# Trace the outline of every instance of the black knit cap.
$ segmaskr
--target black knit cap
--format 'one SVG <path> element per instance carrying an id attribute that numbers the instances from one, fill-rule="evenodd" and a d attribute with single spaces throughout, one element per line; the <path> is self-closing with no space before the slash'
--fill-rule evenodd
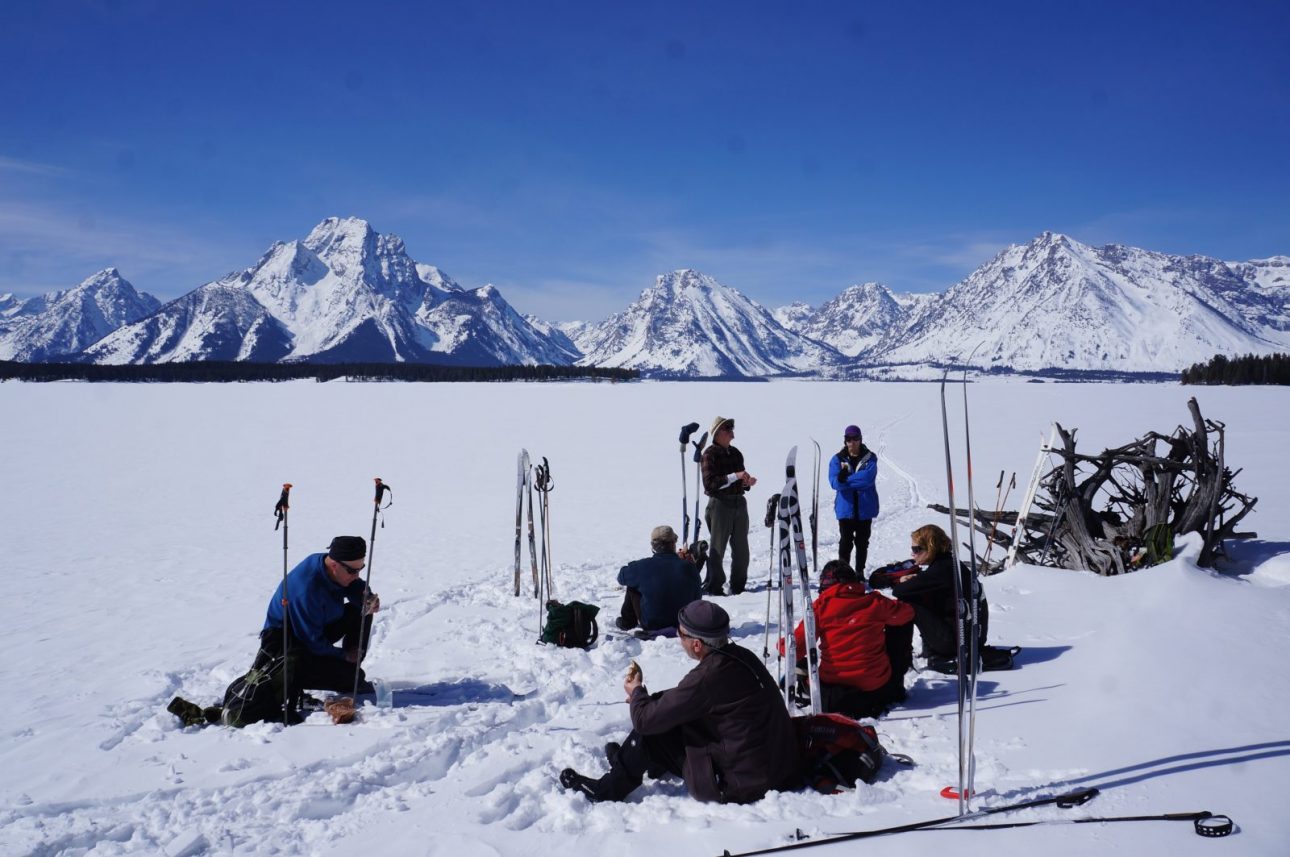
<path id="1" fill-rule="evenodd" d="M 709 601 L 697 600 L 689 603 L 678 612 L 678 624 L 688 635 L 706 639 L 716 639 L 729 636 L 729 614 L 721 606 Z"/>
<path id="2" fill-rule="evenodd" d="M 361 536 L 337 536 L 331 542 L 328 551 L 329 557 L 340 562 L 348 562 L 365 558 L 366 554 L 366 542 Z"/>

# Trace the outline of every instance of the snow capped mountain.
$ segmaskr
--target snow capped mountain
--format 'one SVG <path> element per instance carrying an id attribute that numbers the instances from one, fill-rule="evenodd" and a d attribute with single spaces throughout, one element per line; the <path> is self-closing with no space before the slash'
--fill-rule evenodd
<path id="1" fill-rule="evenodd" d="M 275 243 L 254 266 L 207 284 L 161 308 L 156 315 L 115 332 L 85 352 L 92 361 L 106 363 L 223 360 L 338 362 L 452 362 L 464 365 L 571 363 L 575 355 L 558 346 L 515 312 L 492 286 L 466 291 L 433 266 L 416 264 L 408 255 L 400 237 L 376 233 L 366 221 L 356 218 L 327 218 L 303 240 Z"/>
<path id="2" fill-rule="evenodd" d="M 200 287 L 162 306 L 108 268 L 72 289 L 25 300 L 0 294 L 0 359 L 36 361 L 72 357 L 106 363 L 191 361 L 426 362 L 472 365 L 551 364 L 635 368 L 647 373 L 684 377 L 762 377 L 789 374 L 907 376 L 925 366 L 968 360 L 977 366 L 1038 373 L 1048 370 L 1168 374 L 1216 355 L 1290 351 L 1290 256 L 1231 263 L 1203 256 L 1174 256 L 1118 245 L 1093 248 L 1051 231 L 1007 249 L 943 294 L 898 294 L 878 283 L 855 284 L 818 308 L 799 302 L 769 311 L 737 290 L 689 268 L 662 275 L 631 306 L 601 323 L 550 323 L 518 314 L 492 285 L 466 290 L 434 266 L 415 262 L 398 236 L 380 234 L 359 218 L 327 218 L 301 240 L 274 243 L 255 265 Z"/>
<path id="3" fill-rule="evenodd" d="M 859 356 L 867 364 L 887 364 L 966 361 L 971 354 L 972 365 L 1034 371 L 1055 368 L 1096 371 L 1173 372 L 1217 354 L 1266 353 L 1285 349 L 1290 340 L 1276 320 L 1284 310 L 1225 263 L 1201 256 L 1179 257 L 1115 245 L 1095 249 L 1058 234 L 1046 232 L 1026 245 L 1013 245 L 911 317 L 908 327 L 888 344 L 875 346 Z"/>
<path id="4" fill-rule="evenodd" d="M 1268 317 L 1267 321 L 1278 330 L 1290 330 L 1290 256 L 1276 256 L 1267 259 L 1244 262 L 1224 263 L 1250 284 L 1279 310 L 1275 315 Z"/>
<path id="5" fill-rule="evenodd" d="M 0 358 L 22 361 L 45 361 L 74 354 L 124 324 L 136 321 L 157 309 L 160 302 L 153 296 L 138 291 L 112 267 L 91 276 L 72 289 L 52 292 L 26 301 L 18 301 L 10 295 L 0 296 Z"/>
<path id="6" fill-rule="evenodd" d="M 814 313 L 814 308 L 804 302 L 796 301 L 772 310 L 773 317 L 785 328 L 794 332 L 801 333 L 801 328 Z"/>
<path id="7" fill-rule="evenodd" d="M 905 327 L 910 313 L 897 299 L 893 292 L 881 284 L 871 282 L 851 286 L 803 319 L 793 329 L 798 333 L 829 345 L 844 355 L 854 357 L 862 352 L 883 342 L 890 333 Z"/>
<path id="8" fill-rule="evenodd" d="M 588 334 L 579 365 L 634 368 L 649 372 L 700 377 L 756 377 L 814 370 L 837 362 L 838 354 L 785 328 L 768 310 L 738 291 L 694 270 L 683 269 L 659 276 L 655 285 L 644 290 L 636 302 L 596 327 L 594 335 Z"/>

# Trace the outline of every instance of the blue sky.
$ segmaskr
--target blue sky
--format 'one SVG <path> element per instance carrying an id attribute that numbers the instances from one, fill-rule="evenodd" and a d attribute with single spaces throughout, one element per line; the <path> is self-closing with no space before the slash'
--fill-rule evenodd
<path id="1" fill-rule="evenodd" d="M 900 291 L 942 291 L 1003 248 L 1050 228 L 1090 244 L 1121 243 L 1167 252 L 1245 259 L 1290 253 L 1290 6 L 1284 2 L 802 2 L 603 2 L 303 3 L 11 0 L 0 9 L 0 290 L 29 295 L 70 285 L 111 264 L 139 287 L 167 299 L 256 260 L 273 241 L 300 238 L 325 216 L 361 216 L 469 288 L 493 282 L 516 308 L 552 320 L 599 319 L 624 307 L 662 271 L 694 266 L 771 307 L 799 299 L 817 305 L 855 282 L 878 280 Z"/>

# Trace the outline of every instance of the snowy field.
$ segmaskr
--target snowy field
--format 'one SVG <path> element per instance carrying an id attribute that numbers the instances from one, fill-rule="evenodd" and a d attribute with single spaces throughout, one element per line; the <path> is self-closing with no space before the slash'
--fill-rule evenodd
<path id="1" fill-rule="evenodd" d="M 13 580 L 1 636 L 6 704 L 0 707 L 0 854 L 197 854 L 714 855 L 787 843 L 793 835 L 877 828 L 954 813 L 938 791 L 956 780 L 955 683 L 940 674 L 909 674 L 910 700 L 878 724 L 885 744 L 918 760 L 914 769 L 887 768 L 878 783 L 842 795 L 774 794 L 750 807 L 693 803 L 679 782 L 648 783 L 626 804 L 593 806 L 555 783 L 561 767 L 603 772 L 602 744 L 627 732 L 620 680 L 635 657 L 651 690 L 672 686 L 689 667 L 674 641 L 644 642 L 613 632 L 588 653 L 536 645 L 536 602 L 511 595 L 515 457 L 521 445 L 551 461 L 553 540 L 558 595 L 600 603 L 608 626 L 620 600 L 616 569 L 647 552 L 651 526 L 680 523 L 679 426 L 729 415 L 757 486 L 750 495 L 753 582 L 767 574 L 769 532 L 759 523 L 766 499 L 782 487 L 784 454 L 796 443 L 807 461 L 812 435 L 832 454 L 845 424 L 857 422 L 880 457 L 881 516 L 875 524 L 869 565 L 906 557 L 912 528 L 947 521 L 924 504 L 946 501 L 937 388 L 934 384 L 372 384 L 171 385 L 3 384 L 3 562 Z M 1262 538 L 1235 545 L 1221 574 L 1196 568 L 1192 541 L 1171 564 L 1117 579 L 1023 566 L 987 579 L 993 643 L 1024 645 L 1019 670 L 983 674 L 977 724 L 979 806 L 1009 802 L 1076 785 L 1100 785 L 1103 795 L 1079 810 L 1027 810 L 1006 820 L 1213 810 L 1233 816 L 1238 832 L 1224 840 L 1202 840 L 1185 823 L 1049 826 L 991 832 L 919 832 L 804 852 L 908 855 L 948 848 L 995 855 L 1290 854 L 1290 819 L 1283 806 L 1290 777 L 1290 488 L 1286 488 L 1290 395 L 1285 389 L 985 382 L 971 385 L 978 503 L 990 507 L 1001 468 L 1025 483 L 1050 420 L 1079 428 L 1080 448 L 1091 452 L 1187 421 L 1186 398 L 1196 394 L 1205 416 L 1228 423 L 1227 462 L 1243 469 L 1236 487 L 1261 499 L 1246 525 Z M 395 705 L 339 727 L 320 714 L 298 728 L 184 729 L 163 708 L 175 693 L 208 705 L 250 664 L 269 595 L 281 576 L 281 538 L 271 512 L 282 482 L 292 482 L 291 564 L 343 533 L 369 535 L 373 476 L 394 487 L 373 557 L 373 588 L 383 597 L 367 668 L 396 687 Z M 760 653 L 767 597 L 755 591 L 724 600 L 740 642 Z M 821 556 L 834 552 L 838 534 L 825 484 Z"/>

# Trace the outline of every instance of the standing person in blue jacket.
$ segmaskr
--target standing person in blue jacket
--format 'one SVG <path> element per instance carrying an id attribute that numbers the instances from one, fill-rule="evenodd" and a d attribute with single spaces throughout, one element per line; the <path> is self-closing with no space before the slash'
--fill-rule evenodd
<path id="1" fill-rule="evenodd" d="M 860 428 L 849 424 L 844 430 L 844 446 L 829 462 L 829 481 L 835 492 L 835 514 L 838 520 L 840 535 L 839 558 L 843 563 L 861 571 L 865 566 L 871 533 L 872 521 L 879 513 L 879 500 L 876 484 L 878 462 L 876 454 L 864 445 Z M 851 558 L 853 546 L 856 552 L 856 561 L 852 565 Z"/>
<path id="2" fill-rule="evenodd" d="M 350 692 L 353 688 L 357 669 L 359 693 L 373 693 L 374 689 L 359 665 L 361 655 L 366 653 L 372 615 L 380 609 L 379 597 L 367 591 L 361 574 L 365 566 L 366 542 L 361 536 L 336 536 L 326 552 L 313 554 L 304 559 L 288 574 L 286 582 L 289 599 L 286 614 L 293 663 L 292 688 Z M 282 654 L 284 629 L 283 584 L 279 583 L 269 603 L 261 636 L 261 647 L 254 666 L 263 667 Z"/>
<path id="3" fill-rule="evenodd" d="M 652 529 L 650 539 L 653 553 L 650 557 L 633 561 L 620 569 L 618 583 L 628 588 L 617 623 L 618 629 L 629 630 L 638 626 L 647 631 L 654 631 L 675 626 L 676 617 L 682 607 L 701 598 L 701 585 L 698 569 L 685 548 L 677 549 L 678 536 L 670 526 L 662 525 Z"/>

